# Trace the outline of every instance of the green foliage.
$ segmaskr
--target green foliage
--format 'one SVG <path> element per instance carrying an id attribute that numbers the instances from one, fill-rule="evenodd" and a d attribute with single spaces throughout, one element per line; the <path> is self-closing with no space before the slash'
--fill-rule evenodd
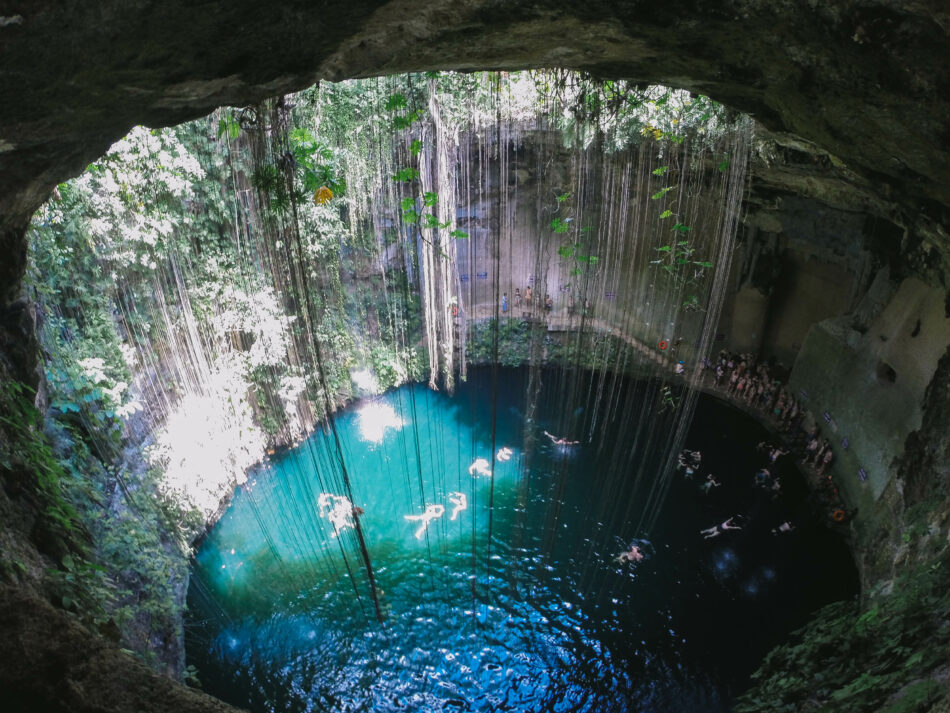
<path id="1" fill-rule="evenodd" d="M 405 167 L 396 171 L 396 172 L 392 177 L 395 182 L 411 182 L 419 178 L 420 174 L 418 169 L 411 167 Z"/>
<path id="2" fill-rule="evenodd" d="M 505 319 L 501 321 L 497 329 L 497 363 L 504 366 L 518 366 L 528 362 L 530 358 L 532 337 L 530 325 L 525 321 Z M 472 325 L 471 335 L 467 348 L 468 359 L 472 363 L 491 363 L 493 356 L 493 341 L 495 337 L 495 319 L 479 321 Z"/>
<path id="3" fill-rule="evenodd" d="M 674 188 L 673 186 L 669 186 L 661 189 L 652 195 L 651 198 L 654 200 L 658 200 L 664 196 Z"/>
<path id="4" fill-rule="evenodd" d="M 326 186 L 337 196 L 345 195 L 346 183 L 341 159 L 337 152 L 318 139 L 308 128 L 298 127 L 291 130 L 288 134 L 295 170 L 306 193 L 313 193 L 322 186 Z"/>
<path id="5" fill-rule="evenodd" d="M 714 266 L 711 262 L 695 259 L 695 250 L 687 240 L 681 240 L 654 249 L 662 256 L 658 259 L 651 261 L 651 265 L 658 267 L 661 271 L 671 282 L 676 289 L 696 284 L 705 277 L 705 271 Z M 677 223 L 673 228 L 673 232 L 681 233 L 688 232 L 690 227 Z M 689 299 L 682 307 L 689 307 L 688 311 L 698 307 L 698 300 L 695 305 Z"/>
<path id="6" fill-rule="evenodd" d="M 395 114 L 392 118 L 392 125 L 395 130 L 407 129 L 410 125 L 424 116 L 424 112 L 418 109 L 414 109 L 401 114 Z M 384 105 L 384 110 L 391 113 L 409 108 L 409 101 L 403 93 L 398 92 L 391 95 L 386 101 Z M 412 155 L 417 155 L 418 150 L 415 150 Z M 421 151 L 421 143 L 418 147 Z"/>
<path id="7" fill-rule="evenodd" d="M 98 628 L 111 619 L 110 611 L 115 603 L 115 585 L 107 574 L 105 568 L 71 555 L 66 555 L 61 560 L 61 569 L 47 571 L 49 584 L 63 609 L 77 616 L 83 623 Z"/>
<path id="8" fill-rule="evenodd" d="M 240 134 L 241 128 L 239 123 L 235 117 L 230 113 L 226 113 L 219 121 L 218 125 L 217 136 L 219 140 L 222 136 L 226 136 L 232 140 L 237 139 Z"/>
<path id="9" fill-rule="evenodd" d="M 704 311 L 699 302 L 698 296 L 690 294 L 682 304 L 683 311 L 690 312 Z"/>
<path id="10" fill-rule="evenodd" d="M 398 92 L 391 95 L 386 101 L 383 108 L 388 112 L 393 112 L 408 106 L 408 102 L 405 96 L 402 93 Z"/>
<path id="11" fill-rule="evenodd" d="M 56 540 L 50 544 L 56 555 L 71 551 L 76 554 L 84 552 L 88 542 L 88 534 L 82 529 L 76 509 L 65 499 L 65 489 L 69 476 L 54 453 L 44 433 L 42 416 L 33 404 L 34 391 L 20 382 L 8 382 L 0 385 L 0 468 L 8 482 L 19 481 L 19 485 L 35 495 L 39 503 L 43 529 Z"/>
<path id="12" fill-rule="evenodd" d="M 561 117 L 563 130 L 571 140 L 589 144 L 597 135 L 607 150 L 620 150 L 647 139 L 681 144 L 688 136 L 694 139 L 717 136 L 731 128 L 735 121 L 722 106 L 705 96 L 656 86 L 644 87 L 632 81 L 603 79 L 566 70 L 542 70 L 531 73 L 537 92 L 546 101 L 564 108 L 555 114 Z"/>
<path id="13" fill-rule="evenodd" d="M 663 176 L 669 170 L 669 166 L 664 166 L 656 168 L 652 171 L 653 175 L 659 176 Z"/>
<path id="14" fill-rule="evenodd" d="M 927 710 L 946 691 L 930 676 L 950 658 L 950 564 L 945 558 L 934 565 L 907 572 L 896 581 L 891 594 L 878 596 L 862 613 L 854 602 L 835 603 L 820 610 L 805 627 L 793 633 L 791 641 L 772 650 L 754 675 L 752 688 L 737 701 L 734 711 L 738 713 L 821 710 L 830 713 L 857 713 L 886 710 L 892 713 Z M 893 703 L 885 708 L 885 702 L 893 698 Z"/>
<path id="15" fill-rule="evenodd" d="M 566 219 L 562 219 L 556 216 L 552 221 L 551 226 L 554 232 L 558 234 L 562 234 L 568 232 L 570 228 L 570 218 Z"/>

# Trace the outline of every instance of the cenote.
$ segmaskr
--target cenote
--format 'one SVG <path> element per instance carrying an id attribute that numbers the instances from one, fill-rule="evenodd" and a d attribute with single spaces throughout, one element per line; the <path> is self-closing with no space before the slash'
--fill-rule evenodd
<path id="1" fill-rule="evenodd" d="M 742 411 L 711 397 L 701 395 L 685 444 L 702 452 L 702 467 L 691 480 L 674 468 L 666 496 L 651 519 L 644 514 L 644 493 L 657 485 L 631 475 L 636 470 L 661 478 L 662 466 L 638 437 L 644 426 L 611 412 L 621 400 L 630 404 L 659 386 L 654 382 L 544 368 L 533 417 L 527 416 L 528 370 L 478 368 L 450 396 L 413 384 L 353 404 L 335 417 L 335 433 L 321 431 L 252 472 L 197 553 L 189 594 L 188 661 L 199 669 L 205 691 L 251 711 L 374 710 L 726 711 L 764 654 L 823 604 L 857 592 L 857 575 L 844 543 L 811 514 L 804 482 L 793 461 L 779 460 L 780 497 L 754 487 L 753 475 L 766 461 L 755 445 L 770 436 Z M 353 532 L 354 505 L 373 570 L 382 622 L 377 621 L 367 572 Z M 744 528 L 705 541 L 699 530 L 739 514 Z M 352 488 L 353 506 L 328 474 L 340 452 Z M 615 559 L 634 541 L 647 556 L 634 566 Z M 492 464 L 492 476 L 469 475 L 469 466 L 480 456 Z M 700 483 L 712 472 L 723 485 L 705 494 Z M 776 536 L 771 529 L 789 519 L 797 530 Z M 544 431 L 580 443 L 556 446 Z M 513 450 L 507 462 L 493 456 L 505 446 Z M 637 523 L 655 522 L 650 531 L 637 530 Z"/>

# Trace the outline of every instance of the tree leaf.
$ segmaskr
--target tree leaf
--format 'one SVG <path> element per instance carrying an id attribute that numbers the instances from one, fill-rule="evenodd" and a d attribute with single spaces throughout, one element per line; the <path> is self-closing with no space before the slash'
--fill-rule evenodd
<path id="1" fill-rule="evenodd" d="M 393 180 L 399 182 L 410 182 L 418 178 L 420 174 L 418 169 L 408 167 L 400 169 L 393 177 Z"/>

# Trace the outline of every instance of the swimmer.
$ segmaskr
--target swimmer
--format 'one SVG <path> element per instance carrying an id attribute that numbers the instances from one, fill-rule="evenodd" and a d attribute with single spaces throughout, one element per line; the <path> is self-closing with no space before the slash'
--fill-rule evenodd
<path id="1" fill-rule="evenodd" d="M 504 462 L 509 461 L 513 453 L 512 449 L 507 447 L 503 447 L 496 453 L 496 459 L 500 462 Z"/>
<path id="2" fill-rule="evenodd" d="M 615 558 L 614 558 L 616 562 L 621 563 L 628 562 L 633 563 L 637 563 L 643 560 L 644 556 L 637 545 L 631 545 L 630 549 L 622 553 Z"/>
<path id="3" fill-rule="evenodd" d="M 706 479 L 702 486 L 704 493 L 708 495 L 711 492 L 712 488 L 721 486 L 721 483 L 714 478 L 713 474 L 709 474 Z"/>
<path id="4" fill-rule="evenodd" d="M 724 521 L 720 524 L 709 527 L 700 531 L 700 534 L 704 535 L 704 539 L 710 539 L 716 537 L 729 530 L 739 530 L 743 527 L 733 524 L 734 516 Z"/>
<path id="5" fill-rule="evenodd" d="M 789 521 L 785 521 L 775 528 L 774 527 L 771 531 L 773 535 L 788 533 L 794 530 L 795 526 Z"/>
<path id="6" fill-rule="evenodd" d="M 427 506 L 423 514 L 417 515 L 405 515 L 404 518 L 411 521 L 421 521 L 421 524 L 415 534 L 416 539 L 421 539 L 432 520 L 440 518 L 444 513 L 445 509 L 443 505 L 439 504 L 435 504 Z"/>
<path id="7" fill-rule="evenodd" d="M 448 495 L 449 500 L 453 505 L 453 509 L 450 520 L 455 521 L 459 513 L 463 510 L 467 509 L 467 498 L 465 494 L 460 492 L 453 492 Z"/>
<path id="8" fill-rule="evenodd" d="M 327 493 L 321 493 L 318 498 L 319 514 L 330 522 L 334 528 L 333 537 L 338 536 L 341 531 L 355 526 L 354 515 L 362 514 L 362 509 L 354 507 L 348 498 Z"/>
<path id="9" fill-rule="evenodd" d="M 477 458 L 470 466 L 468 470 L 469 474 L 474 476 L 476 472 L 480 475 L 486 476 L 490 476 L 491 474 L 490 464 L 488 460 L 484 458 Z"/>
<path id="10" fill-rule="evenodd" d="M 552 442 L 553 444 L 558 445 L 567 446 L 576 445 L 580 443 L 579 441 L 569 441 L 564 438 L 559 438 L 550 433 L 545 430 L 544 433 Z"/>
<path id="11" fill-rule="evenodd" d="M 770 453 L 769 457 L 771 462 L 775 463 L 781 456 L 789 453 L 789 450 L 776 447 Z"/>

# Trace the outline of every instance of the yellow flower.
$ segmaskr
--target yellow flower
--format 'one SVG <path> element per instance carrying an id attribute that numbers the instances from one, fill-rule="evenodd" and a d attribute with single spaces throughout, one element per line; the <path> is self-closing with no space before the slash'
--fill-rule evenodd
<path id="1" fill-rule="evenodd" d="M 314 194 L 314 202 L 318 205 L 322 205 L 332 200 L 334 193 L 326 186 L 322 186 L 316 190 Z"/>

